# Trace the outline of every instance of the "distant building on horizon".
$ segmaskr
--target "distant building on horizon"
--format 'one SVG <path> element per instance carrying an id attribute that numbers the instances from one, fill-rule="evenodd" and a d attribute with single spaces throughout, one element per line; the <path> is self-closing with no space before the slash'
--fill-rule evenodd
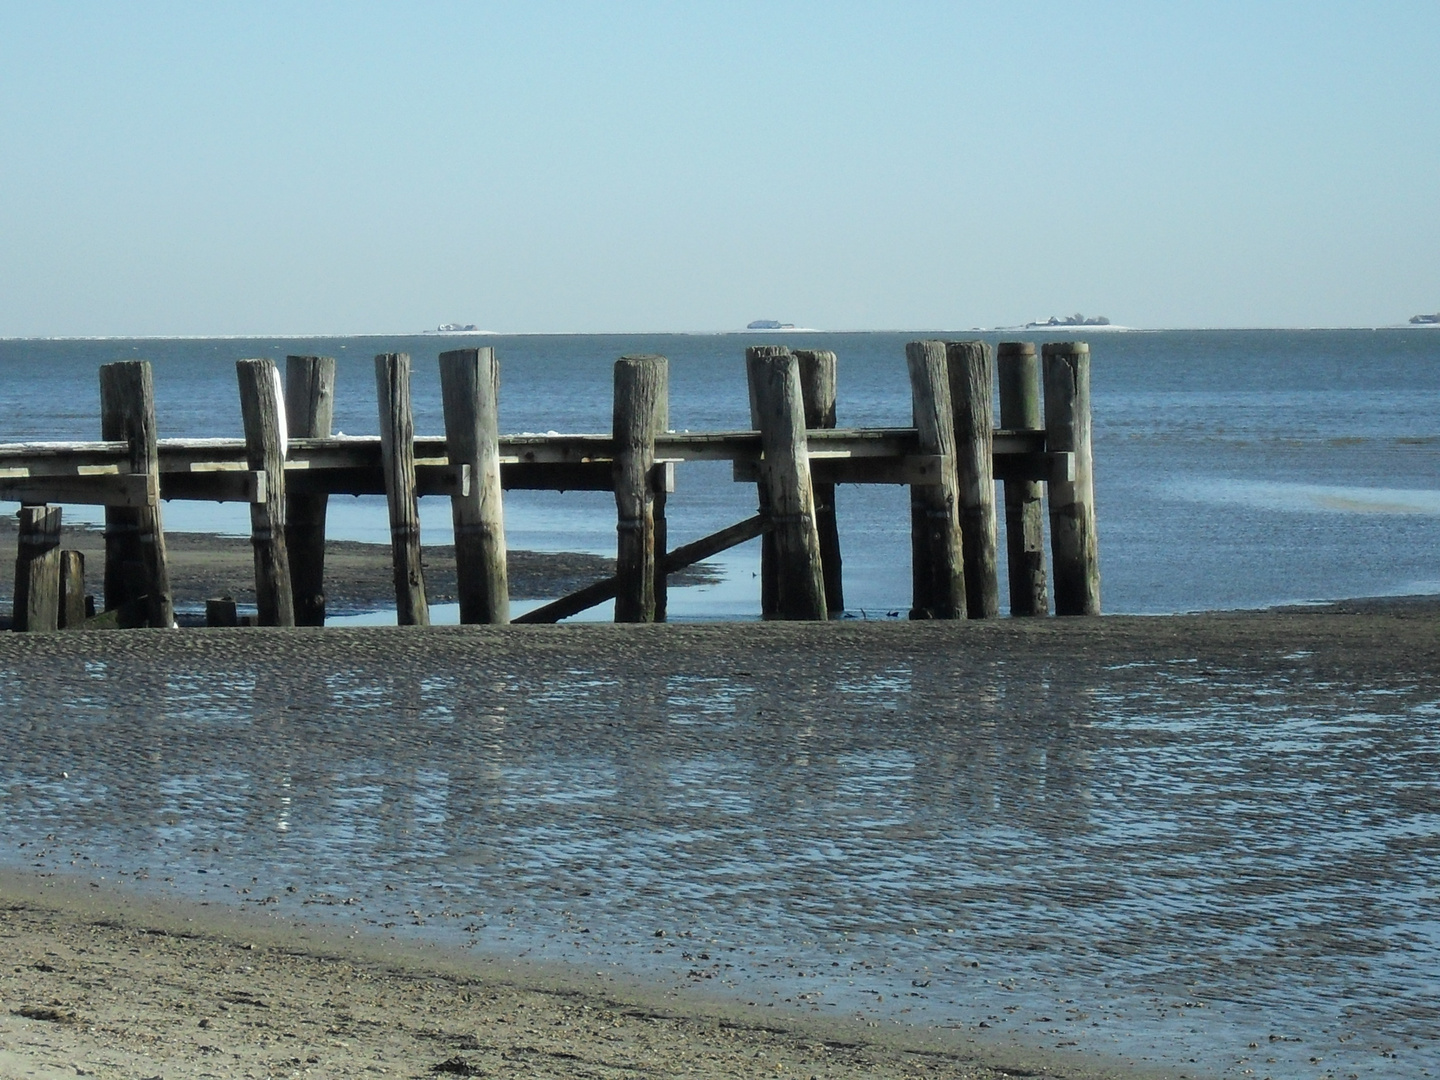
<path id="1" fill-rule="evenodd" d="M 1079 313 L 1064 317 L 1051 316 L 1048 320 L 1027 322 L 1027 328 L 1053 326 L 1107 326 L 1111 324 L 1111 320 L 1105 316 L 1087 317 Z"/>

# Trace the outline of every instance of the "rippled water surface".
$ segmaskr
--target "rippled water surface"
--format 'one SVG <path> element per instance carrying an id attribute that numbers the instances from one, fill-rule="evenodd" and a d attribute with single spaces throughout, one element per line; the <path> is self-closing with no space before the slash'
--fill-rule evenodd
<path id="1" fill-rule="evenodd" d="M 648 673 L 618 657 L 523 674 L 411 657 L 394 673 L 366 662 L 303 678 L 274 663 L 223 659 L 178 670 L 96 661 L 41 680 L 19 664 L 0 670 L 0 856 L 13 865 L 81 872 L 204 898 L 323 917 L 490 950 L 608 966 L 784 1009 L 867 1014 L 1017 1037 L 1079 1053 L 1105 1052 L 1233 1076 L 1430 1076 L 1440 1072 L 1440 694 L 1404 680 L 1362 686 L 1315 683 L 1299 653 L 1260 674 L 1175 662 L 1064 670 L 1045 664 L 987 663 L 958 672 L 945 656 L 876 661 L 843 649 L 777 678 L 721 660 Z"/>

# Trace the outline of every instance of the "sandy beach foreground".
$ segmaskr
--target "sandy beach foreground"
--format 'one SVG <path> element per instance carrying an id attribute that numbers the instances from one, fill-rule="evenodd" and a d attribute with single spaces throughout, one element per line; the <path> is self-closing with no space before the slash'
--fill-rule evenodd
<path id="1" fill-rule="evenodd" d="M 296 923 L 294 914 L 241 917 L 230 905 L 137 898 L 104 879 L 55 877 L 53 868 L 0 873 L 0 1077 L 115 1076 L 641 1076 L 1145 1076 L 1145 1069 L 992 1040 L 976 1027 L 904 1026 L 883 1019 L 823 1017 L 745 1006 L 581 968 L 522 964 L 363 934 L 341 921 Z M 1440 667 L 1440 624 L 1433 599 L 1357 602 L 1316 609 L 1168 617 L 935 624 L 874 623 L 285 630 L 192 630 L 0 635 L 0 667 L 22 675 L 14 708 L 54 727 L 91 663 L 124 673 L 138 703 L 169 674 L 244 668 L 285 696 L 333 670 L 515 672 L 588 670 L 642 681 L 724 672 L 781 688 L 807 666 L 906 663 L 951 673 L 926 692 L 944 701 L 994 680 L 996 670 L 1045 673 L 1047 702 L 1082 693 L 1104 673 L 1111 687 L 1146 683 L 1145 663 L 1190 662 L 1227 680 L 1277 672 L 1300 700 L 1333 696 L 1335 686 L 1397 680 L 1428 681 Z M 816 676 L 792 707 L 822 718 L 832 708 L 833 682 Z M 1211 691 L 1201 678 L 1166 691 L 1203 700 Z M 1188 1075 L 1211 1074 L 1203 1060 Z"/>
<path id="2" fill-rule="evenodd" d="M 197 906 L 163 905 L 75 884 L 0 873 L 0 956 L 0 1077 L 45 1078 L 462 1076 L 587 1077 L 893 1077 L 1000 1078 L 1008 1076 L 1100 1077 L 1160 1075 L 1062 1063 L 1033 1051 L 976 1045 L 949 1032 L 898 1030 L 874 1023 L 781 1019 L 757 1010 L 695 1003 L 583 972 L 450 957 L 441 952 L 280 923 L 267 925 Z"/>

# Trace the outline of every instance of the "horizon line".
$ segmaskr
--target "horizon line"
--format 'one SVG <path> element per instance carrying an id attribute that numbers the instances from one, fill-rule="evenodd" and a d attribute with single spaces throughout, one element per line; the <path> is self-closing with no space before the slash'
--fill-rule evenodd
<path id="1" fill-rule="evenodd" d="M 299 340 L 420 337 L 454 340 L 468 338 L 513 337 L 732 336 L 775 333 L 784 334 L 929 334 L 1073 331 L 1110 333 L 1286 331 L 1293 332 L 1358 330 L 1424 329 L 1440 328 L 1440 324 L 1406 322 L 1364 325 L 1308 325 L 1166 326 L 1146 327 L 1116 324 L 1082 325 L 1021 324 L 963 328 L 903 328 L 825 329 L 806 327 L 758 329 L 700 330 L 513 331 L 478 330 L 465 332 L 413 331 L 380 331 L 301 333 L 293 332 L 204 334 L 184 333 L 0 335 L 0 342 L 53 341 L 106 341 Z"/>

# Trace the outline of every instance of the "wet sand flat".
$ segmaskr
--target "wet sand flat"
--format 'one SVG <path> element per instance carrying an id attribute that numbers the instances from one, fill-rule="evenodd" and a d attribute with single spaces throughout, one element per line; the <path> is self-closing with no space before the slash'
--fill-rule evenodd
<path id="1" fill-rule="evenodd" d="M 204 600 L 227 595 L 244 605 L 255 603 L 253 548 L 248 538 L 201 533 L 168 532 L 165 539 L 174 601 L 178 608 L 203 611 Z M 331 539 L 326 546 L 327 609 L 333 614 L 365 612 L 395 607 L 392 560 L 389 546 Z M 614 559 L 586 553 L 510 550 L 506 556 L 511 599 L 519 600 L 552 598 L 579 589 L 614 573 Z M 429 603 L 456 603 L 457 591 L 454 548 L 449 545 L 426 545 L 421 552 Z M 88 588 L 100 604 L 104 579 L 104 535 L 100 528 L 66 527 L 62 546 L 84 553 Z M 0 618 L 9 618 L 17 531 L 15 518 L 0 515 L 0 566 L 9 569 L 0 576 Z M 673 587 L 711 583 L 719 579 L 702 563 L 672 576 Z"/>
<path id="2" fill-rule="evenodd" d="M 241 633 L 101 632 L 0 636 L 0 661 L 28 657 L 62 671 L 67 657 L 82 655 L 123 658 L 163 668 L 205 657 L 232 654 L 239 658 L 287 661 L 298 675 L 305 666 L 378 658 L 401 662 L 407 655 L 471 660 L 478 653 L 497 662 L 524 662 L 547 657 L 590 661 L 637 657 L 636 667 L 658 660 L 666 670 L 688 670 L 772 657 L 764 666 L 783 672 L 783 662 L 835 649 L 883 659 L 952 656 L 957 671 L 996 660 L 1065 661 L 1080 675 L 1088 666 L 1183 658 L 1247 664 L 1259 668 L 1276 665 L 1284 655 L 1304 651 L 1307 670 L 1356 675 L 1389 670 L 1429 673 L 1440 649 L 1440 596 L 1361 599 L 1262 611 L 1215 612 L 1165 616 L 1105 616 L 1093 619 L 1025 619 L 916 623 L 899 620 L 850 620 L 820 624 L 771 622 L 650 626 L 572 625 L 545 627 L 342 628 L 246 631 Z"/>
<path id="3" fill-rule="evenodd" d="M 826 1076 L 863 1065 L 809 1057 L 825 1023 L 843 1023 L 884 1075 L 961 1075 L 1023 1044 L 1055 1075 L 1081 1075 L 1110 1061 L 1192 1075 L 1285 1076 L 1318 1075 L 1430 1076 L 1435 1068 L 1434 954 L 1404 897 L 1434 886 L 1437 853 L 1422 831 L 1431 806 L 1440 629 L 1433 602 L 1416 599 L 1269 613 L 942 624 L 882 623 L 104 632 L 0 636 L 1 734 L 12 747 L 3 861 L 30 874 L 78 876 L 120 927 L 23 899 L 14 908 L 24 1004 L 5 992 L 4 1042 L 82 1037 L 90 977 L 75 942 L 116 933 L 115 955 L 139 949 L 123 896 L 132 889 L 328 927 L 343 986 L 377 977 L 343 936 L 350 927 L 395 949 L 431 941 L 434 971 L 459 958 L 520 956 L 568 965 L 557 985 L 633 1023 L 575 973 L 599 970 L 688 1015 L 723 1006 L 749 1059 L 721 1058 L 712 1075 L 772 1075 L 772 1027 L 795 1039 L 785 1071 Z M 448 1014 L 460 1040 L 397 1051 L 386 1067 L 418 1075 L 450 1058 L 500 1076 L 517 1065 L 508 999 L 490 1012 Z M 560 1028 L 549 1075 L 605 1075 L 575 1016 L 567 1027 L 549 999 L 530 1028 Z M 272 997 L 287 961 L 243 972 L 228 994 Z M 200 1075 L 208 1067 L 177 1028 L 168 1075 Z M 318 983 L 301 993 L 292 1027 L 341 998 Z M 906 1056 L 880 1036 L 945 1041 L 947 1058 Z M 214 935 L 149 935 L 180 958 Z M 64 980 L 42 969 L 45 948 L 75 960 Z M 645 1043 L 664 1057 L 675 1029 L 657 1020 Z M 410 1016 L 401 993 L 385 990 L 391 1027 Z M 191 956 L 202 994 L 220 969 Z M 322 1066 L 263 1047 L 279 1063 Z"/>

